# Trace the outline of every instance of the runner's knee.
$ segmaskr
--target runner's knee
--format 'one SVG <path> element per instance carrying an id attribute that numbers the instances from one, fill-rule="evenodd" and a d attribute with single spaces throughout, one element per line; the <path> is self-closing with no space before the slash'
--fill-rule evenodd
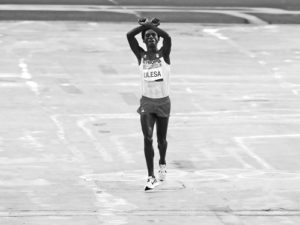
<path id="1" fill-rule="evenodd" d="M 147 135 L 145 136 L 144 137 L 144 141 L 145 145 L 152 145 L 153 141 L 152 137 Z"/>
<path id="2" fill-rule="evenodd" d="M 164 138 L 159 139 L 158 137 L 158 147 L 161 148 L 165 148 L 167 145 L 168 144 L 166 139 Z"/>

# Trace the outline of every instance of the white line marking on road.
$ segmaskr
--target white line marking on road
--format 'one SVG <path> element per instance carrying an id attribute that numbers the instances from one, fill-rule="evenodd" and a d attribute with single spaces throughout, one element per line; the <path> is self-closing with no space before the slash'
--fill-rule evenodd
<path id="1" fill-rule="evenodd" d="M 193 93 L 192 89 L 189 87 L 187 87 L 186 90 L 186 92 L 191 93 L 189 94 Z"/>
<path id="2" fill-rule="evenodd" d="M 179 180 L 185 182 L 201 182 L 223 180 L 249 179 L 254 180 L 291 180 L 300 179 L 300 174 L 296 172 L 294 173 L 290 172 L 286 172 L 278 170 L 263 170 L 248 168 L 250 169 L 230 169 L 232 168 L 224 169 L 209 169 L 203 170 L 185 171 L 173 168 L 169 168 L 168 173 L 168 179 L 173 180 Z M 94 181 L 107 182 L 113 182 L 140 183 L 144 181 L 145 175 L 145 170 L 126 170 L 128 171 L 123 171 L 107 173 L 89 174 L 83 175 L 82 178 L 88 182 Z"/>
<path id="3" fill-rule="evenodd" d="M 0 180 L 0 186 L 5 187 L 16 187 L 33 186 L 48 186 L 52 184 L 47 180 L 41 178 L 37 179 L 30 180 L 25 178 L 14 178 L 16 179 Z"/>
<path id="4" fill-rule="evenodd" d="M 257 139 L 274 138 L 300 138 L 300 133 L 293 133 L 289 134 L 280 134 L 268 135 L 264 135 L 250 136 L 240 137 L 236 137 L 236 138 L 245 140 L 246 139 Z"/>
<path id="5" fill-rule="evenodd" d="M 58 117 L 60 117 L 60 115 L 51 115 L 50 117 L 52 121 L 53 121 L 57 128 L 57 135 L 60 140 L 64 141 L 66 140 L 65 135 L 64 127 L 63 126 L 61 122 L 60 122 Z"/>
<path id="6" fill-rule="evenodd" d="M 254 167 L 246 162 L 238 153 L 236 149 L 230 148 L 225 148 L 226 151 L 235 159 L 240 163 L 243 165 L 244 169 L 254 169 Z"/>
<path id="7" fill-rule="evenodd" d="M 213 36 L 217 37 L 218 39 L 227 41 L 230 45 L 238 49 L 238 50 L 246 55 L 251 58 L 256 58 L 256 55 L 239 45 L 238 44 L 227 37 L 220 33 L 220 29 L 212 28 L 206 28 L 202 31 Z M 283 88 L 287 88 L 286 87 L 284 84 L 284 80 L 283 75 L 285 75 L 281 72 L 279 72 L 280 69 L 276 67 L 272 67 L 274 68 L 271 68 L 271 72 L 276 79 L 280 80 L 281 83 L 280 84 Z M 258 60 L 257 62 L 262 66 L 270 70 L 267 66 L 267 62 L 263 60 Z M 293 93 L 293 94 L 298 96 L 299 94 L 298 90 L 292 89 L 289 90 Z"/>
<path id="8" fill-rule="evenodd" d="M 69 83 L 62 83 L 59 85 L 67 87 L 72 85 Z"/>
<path id="9" fill-rule="evenodd" d="M 95 182 L 95 180 L 90 179 L 86 179 L 86 176 L 79 177 L 83 179 L 87 182 L 88 189 L 89 188 L 92 190 L 95 196 L 96 200 L 96 204 L 97 210 L 94 214 L 104 224 L 114 224 L 116 225 L 127 224 L 127 218 L 118 215 L 117 216 L 115 212 L 125 208 L 127 210 L 136 209 L 136 206 L 128 202 L 124 199 L 113 195 L 108 193 L 104 190 L 99 187 Z M 84 164 L 80 165 L 85 173 L 92 173 L 93 171 L 90 166 L 84 154 L 76 148 L 76 146 L 69 145 L 66 139 L 65 134 L 64 128 L 62 124 L 58 118 L 66 115 L 60 115 L 56 114 L 51 116 L 51 118 L 54 122 L 58 128 L 57 133 L 59 137 L 64 143 L 68 144 L 67 146 L 74 155 L 76 160 Z M 86 123 L 95 119 L 93 117 L 89 117 L 77 122 L 77 124 L 80 128 L 84 130 L 87 135 L 94 140 L 95 138 L 90 130 L 86 127 Z"/>
<path id="10" fill-rule="evenodd" d="M 13 87 L 24 87 L 25 86 L 26 88 L 25 84 L 16 83 L 6 82 L 4 83 L 0 83 L 0 87 L 10 87 L 8 88 Z"/>
<path id="11" fill-rule="evenodd" d="M 27 64 L 26 64 L 24 59 L 20 59 L 19 62 L 19 67 L 20 67 L 22 71 L 21 78 L 26 79 L 31 79 L 32 77 L 30 73 L 28 72 L 28 68 Z"/>
<path id="12" fill-rule="evenodd" d="M 9 73 L 0 73 L 0 78 L 20 78 L 20 75 L 19 74 Z"/>
<path id="13" fill-rule="evenodd" d="M 279 73 L 274 73 L 274 77 L 277 79 L 282 79 L 282 75 Z"/>
<path id="14" fill-rule="evenodd" d="M 83 130 L 86 135 L 90 138 L 94 146 L 97 151 L 106 162 L 112 162 L 113 160 L 112 156 L 108 153 L 108 152 L 101 144 L 97 139 L 95 135 L 94 135 L 92 130 L 88 128 L 87 127 L 87 123 L 91 122 L 95 120 L 95 118 L 91 116 L 90 116 L 87 118 L 81 119 L 77 121 L 77 126 Z"/>
<path id="15" fill-rule="evenodd" d="M 118 135 L 114 135 L 110 136 L 110 141 L 111 139 L 112 144 L 116 146 L 119 153 L 122 158 L 124 159 L 125 163 L 135 163 L 135 162 L 131 156 L 130 151 L 132 149 L 127 149 L 124 147 L 124 143 L 120 140 L 126 138 L 128 141 L 128 138 L 132 137 L 136 137 L 140 136 L 140 133 L 132 133 L 134 134 Z"/>
<path id="16" fill-rule="evenodd" d="M 120 5 L 117 1 L 113 0 L 107 0 L 112 3 L 116 6 L 120 7 L 121 9 L 122 10 L 117 12 L 126 12 L 134 15 L 138 18 L 142 17 L 140 16 L 142 15 L 135 10 L 131 9 L 130 9 L 126 6 Z"/>
<path id="17" fill-rule="evenodd" d="M 20 138 L 22 140 L 29 144 L 30 146 L 39 151 L 42 151 L 44 147 L 44 145 L 38 141 L 36 137 L 33 136 L 34 132 L 35 133 L 37 132 L 25 131 L 24 136 Z"/>
<path id="18" fill-rule="evenodd" d="M 299 94 L 298 90 L 294 89 L 293 88 L 294 85 L 290 83 L 285 81 L 284 77 L 285 73 L 279 70 L 281 69 L 277 67 L 272 67 L 270 73 L 273 74 L 274 78 L 278 80 L 279 84 L 282 88 L 289 88 L 289 89 L 293 94 L 298 96 Z M 267 66 L 267 63 L 265 61 L 261 60 L 257 62 L 267 69 L 270 70 Z M 285 62 L 292 62 L 292 60 L 288 59 L 285 60 Z"/>
<path id="19" fill-rule="evenodd" d="M 21 69 L 22 75 L 21 73 L 21 78 L 24 79 L 26 84 L 36 95 L 40 95 L 39 89 L 39 85 L 36 82 L 32 81 L 32 75 L 29 73 L 28 66 L 25 61 L 23 58 L 19 60 L 19 66 Z"/>
<path id="20" fill-rule="evenodd" d="M 241 18 L 245 19 L 249 23 L 259 25 L 267 25 L 268 23 L 260 18 L 253 15 L 248 14 L 240 11 L 227 10 L 223 10 L 219 12 L 225 14 L 232 16 Z M 211 12 L 218 13 L 215 10 Z"/>
<path id="21" fill-rule="evenodd" d="M 264 62 L 266 61 L 260 60 L 257 62 L 262 65 L 266 65 L 268 63 Z"/>
<path id="22" fill-rule="evenodd" d="M 202 30 L 204 31 L 202 32 L 204 32 L 217 38 L 221 40 L 228 40 L 229 38 L 224 36 L 223 34 L 219 33 L 219 29 L 211 28 L 206 28 Z"/>
<path id="23" fill-rule="evenodd" d="M 131 203 L 130 203 L 124 199 L 113 195 L 108 193 L 100 188 L 96 183 L 97 180 L 93 177 L 89 175 L 84 175 L 80 177 L 80 178 L 84 180 L 89 188 L 92 189 L 96 198 L 97 216 L 102 223 L 105 224 L 113 224 L 118 225 L 127 224 L 128 222 L 126 217 L 120 216 L 114 213 L 121 210 L 132 210 L 137 209 L 137 206 Z"/>
<path id="24" fill-rule="evenodd" d="M 242 137 L 234 137 L 234 139 L 239 146 L 251 157 L 255 159 L 261 166 L 263 166 L 264 169 L 267 169 L 270 170 L 274 168 L 266 162 L 266 161 L 261 158 L 256 154 L 252 151 L 251 150 L 244 142 L 244 138 Z"/>
<path id="25" fill-rule="evenodd" d="M 282 73 L 283 72 L 278 72 L 278 70 L 274 70 L 275 68 L 272 69 L 276 72 L 274 72 L 274 77 L 279 80 L 280 80 L 279 83 L 280 81 L 280 86 L 283 88 L 289 88 L 294 95 L 299 95 L 299 94 L 298 90 L 292 88 L 295 86 L 297 86 L 297 84 L 293 84 L 289 82 L 287 82 L 285 81 L 283 76 Z"/>
<path id="26" fill-rule="evenodd" d="M 215 111 L 201 111 L 176 113 L 172 113 L 170 117 L 175 118 L 173 117 L 185 119 L 189 117 L 205 116 L 226 115 L 231 116 L 231 114 L 233 114 L 232 116 L 237 117 L 241 116 L 242 117 L 264 117 L 269 118 L 267 117 L 282 118 L 296 118 L 300 117 L 300 111 L 298 110 L 292 110 L 282 109 L 278 108 L 280 109 L 270 109 L 271 112 L 268 114 L 262 114 L 248 115 L 247 113 L 251 113 L 254 111 L 248 110 L 242 110 L 238 111 L 238 110 Z M 87 113 L 89 114 L 83 113 L 85 114 L 70 114 L 66 115 L 62 114 L 56 114 L 51 117 L 55 120 L 59 117 L 95 117 L 98 119 L 136 119 L 140 116 L 136 113 L 114 113 L 104 114 L 106 113 L 101 114 Z M 282 111 L 285 112 L 291 112 L 291 114 L 282 113 Z M 280 114 L 276 114 L 273 112 L 280 112 Z M 246 113 L 247 114 L 245 116 L 244 113 Z"/>
<path id="27" fill-rule="evenodd" d="M 234 139 L 242 148 L 244 150 L 253 158 L 258 162 L 266 169 L 270 170 L 274 168 L 265 161 L 256 154 L 251 151 L 249 147 L 243 142 L 250 139 L 254 140 L 257 139 L 276 138 L 276 139 L 281 138 L 300 138 L 300 134 L 296 133 L 297 134 L 291 134 L 265 135 L 250 136 L 240 137 L 235 137 Z"/>
<path id="28" fill-rule="evenodd" d="M 228 44 L 235 48 L 242 53 L 251 58 L 255 58 L 256 56 L 255 54 L 248 50 L 244 48 L 236 42 L 227 37 L 220 33 L 220 29 L 212 28 L 206 28 L 202 31 L 208 34 L 216 37 L 221 40 L 227 41 Z"/>
<path id="29" fill-rule="evenodd" d="M 48 208 L 49 206 L 49 204 L 44 202 L 46 201 L 43 199 L 45 198 L 41 198 L 39 193 L 38 193 L 33 189 L 35 188 L 33 188 L 25 192 L 24 193 L 27 198 L 28 198 L 31 203 L 32 204 L 33 204 L 39 207 L 44 208 Z"/>
<path id="30" fill-rule="evenodd" d="M 39 86 L 36 82 L 29 80 L 31 81 L 26 81 L 26 83 L 35 94 L 38 95 L 40 94 L 39 90 Z"/>
<path id="31" fill-rule="evenodd" d="M 292 91 L 295 95 L 299 95 L 299 91 L 294 89 Z"/>
<path id="32" fill-rule="evenodd" d="M 184 86 L 195 86 L 197 86 L 192 88 L 198 89 L 197 88 L 201 90 L 200 86 L 201 87 L 208 86 L 208 85 L 215 86 L 221 86 L 226 85 L 230 86 L 239 85 L 243 85 L 262 86 L 270 87 L 274 86 L 274 84 L 262 83 L 246 83 L 245 85 L 245 81 L 220 82 L 216 83 L 213 81 L 209 82 L 205 82 L 198 80 L 197 80 L 193 82 L 186 82 L 176 81 L 176 77 L 172 83 L 172 86 L 178 86 L 184 88 Z M 126 86 L 124 87 L 132 86 L 136 87 L 140 86 L 140 84 L 135 82 L 123 82 L 117 83 L 113 82 L 115 83 L 105 83 L 107 84 L 101 83 L 88 83 L 82 84 L 80 85 L 93 86 L 109 87 L 112 86 Z M 182 90 L 189 93 L 198 92 L 200 91 L 198 90 L 193 90 L 189 87 L 185 89 Z M 198 78 L 201 79 L 201 77 Z"/>

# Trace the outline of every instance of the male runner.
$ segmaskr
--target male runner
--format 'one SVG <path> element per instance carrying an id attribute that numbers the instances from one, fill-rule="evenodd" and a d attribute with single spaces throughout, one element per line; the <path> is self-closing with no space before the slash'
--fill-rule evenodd
<path id="1" fill-rule="evenodd" d="M 148 173 L 148 177 L 145 190 L 150 190 L 157 186 L 158 182 L 155 177 L 154 172 L 154 165 L 153 161 L 154 157 L 154 151 L 152 141 L 154 125 L 156 124 L 158 148 L 160 156 L 159 163 L 160 168 L 158 172 L 159 178 L 161 181 L 165 180 L 166 174 L 166 158 L 167 142 L 166 138 L 171 105 L 169 95 L 170 56 L 171 46 L 171 39 L 167 32 L 157 27 L 160 25 L 159 19 L 155 18 L 151 20 L 144 18 L 139 19 L 140 25 L 127 33 L 127 38 L 131 49 L 137 58 L 141 76 L 141 87 L 142 95 L 138 112 L 140 115 L 141 126 L 144 137 L 144 152 L 146 160 Z M 140 33 L 146 46 L 146 51 L 141 47 L 140 47 L 135 36 Z M 158 50 L 158 43 L 161 37 L 163 40 L 163 46 Z"/>

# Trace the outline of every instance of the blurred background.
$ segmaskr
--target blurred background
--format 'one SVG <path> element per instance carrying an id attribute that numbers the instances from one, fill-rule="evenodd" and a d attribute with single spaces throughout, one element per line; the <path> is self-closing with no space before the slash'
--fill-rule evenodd
<path id="1" fill-rule="evenodd" d="M 299 12 L 300 8 L 300 1 L 296 0 L 188 0 L 184 1 L 176 0 L 154 0 L 150 1 L 128 0 L 87 0 L 83 1 L 79 0 L 0 0 L 0 20 L 65 20 L 108 21 L 128 22 L 136 21 L 136 16 L 148 16 L 149 14 L 161 18 L 162 22 L 197 23 L 249 23 L 248 19 L 228 13 L 227 11 L 242 12 L 248 15 L 257 17 L 269 24 L 298 24 L 300 20 Z M 171 8 L 176 6 L 176 10 Z"/>

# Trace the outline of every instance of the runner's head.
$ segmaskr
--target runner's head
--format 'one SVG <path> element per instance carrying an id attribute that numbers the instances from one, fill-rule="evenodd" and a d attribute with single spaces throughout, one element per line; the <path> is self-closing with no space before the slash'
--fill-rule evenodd
<path id="1" fill-rule="evenodd" d="M 142 37 L 143 41 L 146 45 L 148 47 L 152 47 L 156 46 L 159 41 L 159 37 L 157 33 L 153 30 L 151 29 L 147 29 L 142 32 Z"/>

